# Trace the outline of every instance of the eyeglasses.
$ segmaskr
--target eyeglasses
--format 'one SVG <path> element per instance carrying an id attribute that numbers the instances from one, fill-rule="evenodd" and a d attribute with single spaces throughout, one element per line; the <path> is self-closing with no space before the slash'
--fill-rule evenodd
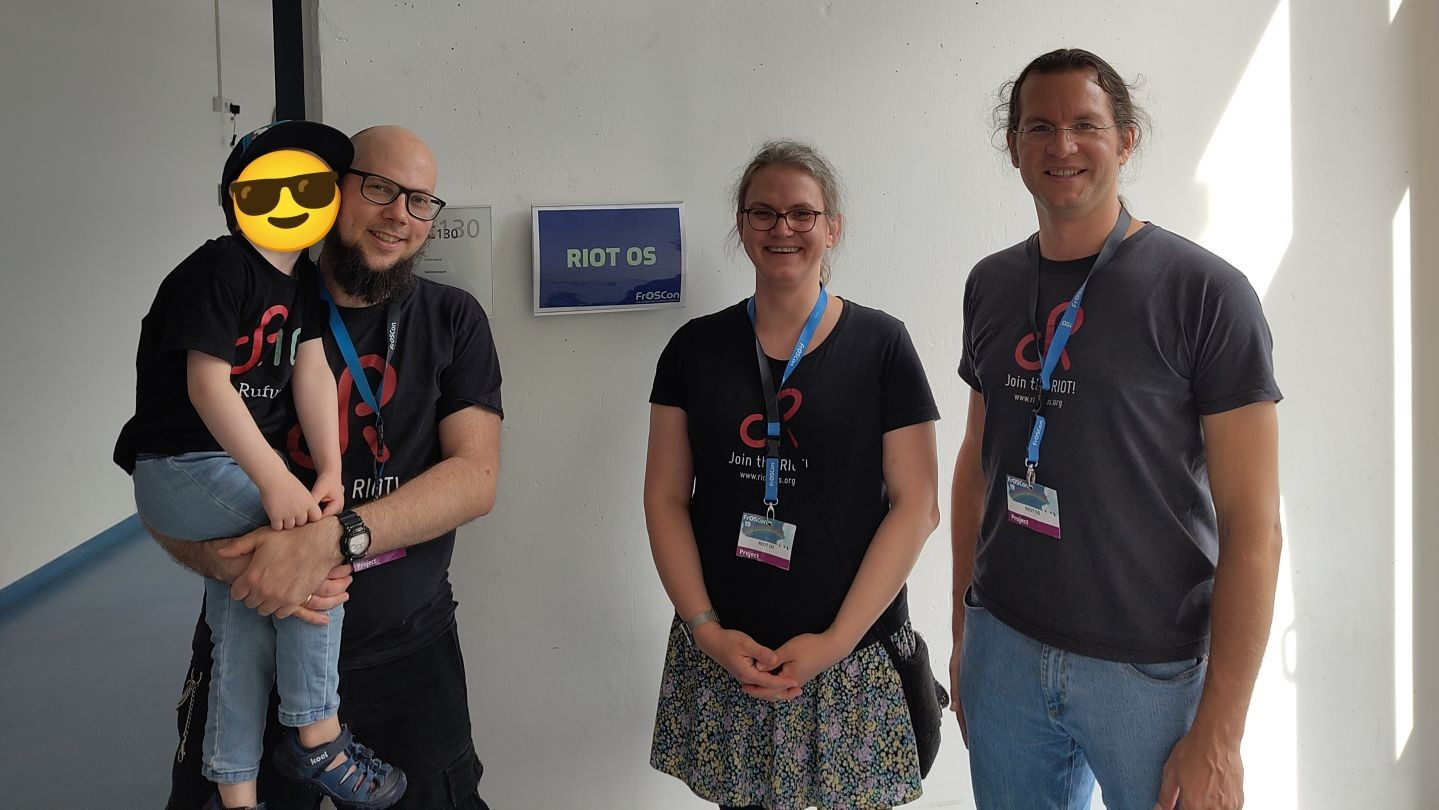
<path id="1" fill-rule="evenodd" d="M 757 231 L 770 231 L 776 227 L 780 219 L 784 219 L 790 229 L 796 233 L 810 232 L 814 227 L 820 215 L 827 215 L 831 212 L 799 208 L 784 212 L 779 212 L 769 208 L 757 207 L 741 210 L 750 228 Z"/>
<path id="2" fill-rule="evenodd" d="M 237 208 L 247 216 L 260 216 L 272 211 L 278 205 L 282 189 L 289 189 L 296 204 L 309 209 L 320 209 L 330 204 L 336 194 L 337 176 L 333 170 L 284 178 L 262 178 L 232 182 L 229 187 Z"/>
<path id="3" fill-rule="evenodd" d="M 389 205 L 401 194 L 406 195 L 406 209 L 415 218 L 424 221 L 433 221 L 446 204 L 443 200 L 427 193 L 403 187 L 394 181 L 380 175 L 347 168 L 346 173 L 358 176 L 362 179 L 361 192 L 364 198 L 379 205 Z"/>
<path id="4" fill-rule="evenodd" d="M 1081 122 L 1069 127 L 1058 127 L 1048 124 L 1035 124 L 1025 129 L 1016 129 L 1012 130 L 1020 139 L 1029 144 L 1042 144 L 1050 142 L 1060 132 L 1067 133 L 1071 140 L 1078 142 L 1087 142 L 1095 140 L 1105 131 L 1115 128 L 1119 125 L 1099 126 L 1085 122 Z"/>

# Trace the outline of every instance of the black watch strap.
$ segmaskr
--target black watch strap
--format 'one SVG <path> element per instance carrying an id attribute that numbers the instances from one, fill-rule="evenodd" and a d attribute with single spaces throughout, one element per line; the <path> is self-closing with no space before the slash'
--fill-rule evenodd
<path id="1" fill-rule="evenodd" d="M 339 541 L 340 552 L 343 559 L 346 563 L 352 563 L 366 556 L 372 539 L 368 528 L 361 517 L 354 510 L 347 509 L 339 513 L 337 518 L 342 528 L 342 535 Z M 363 534 L 365 547 L 357 552 L 353 545 L 352 541 Z"/>

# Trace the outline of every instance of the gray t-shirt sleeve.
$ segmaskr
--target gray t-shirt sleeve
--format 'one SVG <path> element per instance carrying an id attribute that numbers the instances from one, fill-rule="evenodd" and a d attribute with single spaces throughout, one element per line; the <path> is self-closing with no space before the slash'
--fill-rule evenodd
<path id="1" fill-rule="evenodd" d="M 1257 402 L 1282 400 L 1282 395 L 1275 381 L 1272 357 L 1273 339 L 1256 292 L 1245 277 L 1239 275 L 1206 304 L 1212 311 L 1201 318 L 1194 351 L 1195 362 L 1192 383 L 1196 403 L 1201 415 L 1212 415 Z"/>

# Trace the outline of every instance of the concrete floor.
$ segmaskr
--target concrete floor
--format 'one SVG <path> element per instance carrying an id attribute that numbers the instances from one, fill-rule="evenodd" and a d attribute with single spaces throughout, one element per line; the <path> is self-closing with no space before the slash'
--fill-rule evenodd
<path id="1" fill-rule="evenodd" d="M 170 765 L 177 743 L 175 712 L 189 657 L 189 645 L 203 597 L 202 580 L 175 565 L 149 537 L 138 534 L 122 540 L 25 601 L 0 612 L 0 802 L 0 806 L 28 810 L 92 807 L 161 808 L 168 795 Z"/>

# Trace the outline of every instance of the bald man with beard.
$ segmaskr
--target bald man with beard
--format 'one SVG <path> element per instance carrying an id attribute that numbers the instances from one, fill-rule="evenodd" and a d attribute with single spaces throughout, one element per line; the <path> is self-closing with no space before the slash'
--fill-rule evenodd
<path id="1" fill-rule="evenodd" d="M 238 538 L 197 543 L 156 538 L 182 566 L 232 584 L 231 596 L 266 614 L 323 624 L 330 607 L 346 604 L 340 659 L 340 720 L 382 757 L 405 771 L 410 785 L 396 808 L 488 808 L 477 792 L 482 768 L 475 751 L 448 571 L 457 527 L 488 513 L 495 503 L 501 419 L 500 370 L 485 311 L 469 293 L 414 276 L 413 269 L 443 202 L 436 196 L 437 170 L 433 153 L 417 135 L 399 127 L 380 126 L 353 135 L 356 159 L 340 180 L 341 209 L 317 262 L 331 316 L 323 345 L 338 384 L 346 511 L 282 533 L 264 527 Z M 201 616 L 178 714 L 180 741 L 173 768 L 169 810 L 199 810 L 214 790 L 199 772 L 211 663 L 209 630 Z M 272 705 L 258 793 L 267 810 L 319 808 L 320 795 L 275 773 L 268 755 L 282 734 Z M 314 474 L 297 425 L 291 433 L 286 458 L 298 475 Z"/>

